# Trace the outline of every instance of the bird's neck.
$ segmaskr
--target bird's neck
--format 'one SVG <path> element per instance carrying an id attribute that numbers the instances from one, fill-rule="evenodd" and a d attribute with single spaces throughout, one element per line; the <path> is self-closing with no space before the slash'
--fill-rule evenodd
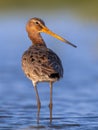
<path id="1" fill-rule="evenodd" d="M 44 41 L 41 35 L 39 34 L 41 33 L 37 33 L 33 32 L 35 33 L 28 33 L 28 35 L 30 39 L 31 40 L 33 45 L 42 44 L 46 46 Z"/>

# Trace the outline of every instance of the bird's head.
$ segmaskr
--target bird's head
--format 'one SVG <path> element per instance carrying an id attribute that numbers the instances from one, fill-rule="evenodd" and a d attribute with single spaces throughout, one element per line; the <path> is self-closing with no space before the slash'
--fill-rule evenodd
<path id="1" fill-rule="evenodd" d="M 52 36 L 62 41 L 63 42 L 68 44 L 74 47 L 78 47 L 67 40 L 56 34 L 49 29 L 48 30 L 48 26 L 47 28 L 44 22 L 44 21 L 39 18 L 33 17 L 35 18 L 31 18 L 28 22 L 26 26 L 26 29 L 28 33 L 33 33 L 31 32 L 35 33 L 39 33 L 43 32 Z"/>

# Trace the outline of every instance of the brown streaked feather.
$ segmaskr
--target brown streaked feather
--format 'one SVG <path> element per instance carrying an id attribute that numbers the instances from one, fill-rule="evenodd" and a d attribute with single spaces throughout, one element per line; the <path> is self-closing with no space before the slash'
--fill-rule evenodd
<path id="1" fill-rule="evenodd" d="M 44 81 L 52 81 L 50 80 L 55 81 L 59 79 L 59 78 L 63 76 L 63 70 L 61 62 L 59 58 L 52 50 L 47 48 L 43 45 L 39 46 L 41 45 L 33 45 L 23 54 L 22 61 L 22 67 L 26 75 L 32 80 L 32 79 L 37 81 L 35 82 Z"/>

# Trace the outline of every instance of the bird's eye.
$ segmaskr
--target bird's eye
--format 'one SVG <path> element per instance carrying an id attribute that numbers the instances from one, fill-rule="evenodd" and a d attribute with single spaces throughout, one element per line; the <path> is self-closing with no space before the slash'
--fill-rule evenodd
<path id="1" fill-rule="evenodd" d="M 39 23 L 36 21 L 35 23 L 38 25 Z"/>

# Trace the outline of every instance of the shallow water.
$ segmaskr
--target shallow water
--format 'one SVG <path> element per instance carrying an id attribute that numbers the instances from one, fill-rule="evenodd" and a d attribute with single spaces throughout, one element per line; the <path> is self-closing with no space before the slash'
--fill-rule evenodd
<path id="1" fill-rule="evenodd" d="M 38 116 L 35 93 L 32 84 L 24 75 L 21 69 L 21 59 L 22 53 L 30 46 L 30 42 L 25 31 L 25 24 L 24 19 L 21 18 L 20 20 L 15 20 L 17 19 L 12 20 L 8 19 L 7 22 L 1 20 L 0 28 L 1 28 L 0 32 L 1 40 L 0 44 L 1 46 L 0 57 L 1 61 L 0 68 L 0 100 L 0 130 L 21 130 L 46 129 L 50 130 L 51 129 L 56 130 L 54 129 L 67 130 L 97 130 L 98 128 L 98 70 L 97 63 L 98 65 L 97 46 L 97 39 L 98 29 L 97 25 L 92 23 L 88 23 L 80 22 L 75 19 L 71 19 L 67 18 L 64 23 L 59 20 L 55 25 L 55 19 L 47 21 L 47 26 L 56 25 L 52 30 L 56 30 L 56 33 L 60 34 L 60 32 L 64 32 L 61 34 L 79 47 L 76 49 L 61 43 L 59 45 L 58 42 L 60 42 L 54 39 L 49 36 L 43 35 L 47 43 L 48 47 L 55 51 L 60 57 L 62 61 L 64 68 L 65 73 L 63 79 L 62 79 L 54 84 L 53 93 L 53 104 L 52 119 L 52 123 L 50 123 L 50 111 L 48 107 L 49 101 L 49 83 L 42 83 L 38 84 L 38 89 L 41 100 L 42 106 L 40 110 L 39 117 L 39 124 L 38 121 Z M 62 26 L 57 26 L 60 21 Z M 7 28 L 7 34 L 4 33 Z M 63 30 L 65 26 L 66 30 Z"/>

